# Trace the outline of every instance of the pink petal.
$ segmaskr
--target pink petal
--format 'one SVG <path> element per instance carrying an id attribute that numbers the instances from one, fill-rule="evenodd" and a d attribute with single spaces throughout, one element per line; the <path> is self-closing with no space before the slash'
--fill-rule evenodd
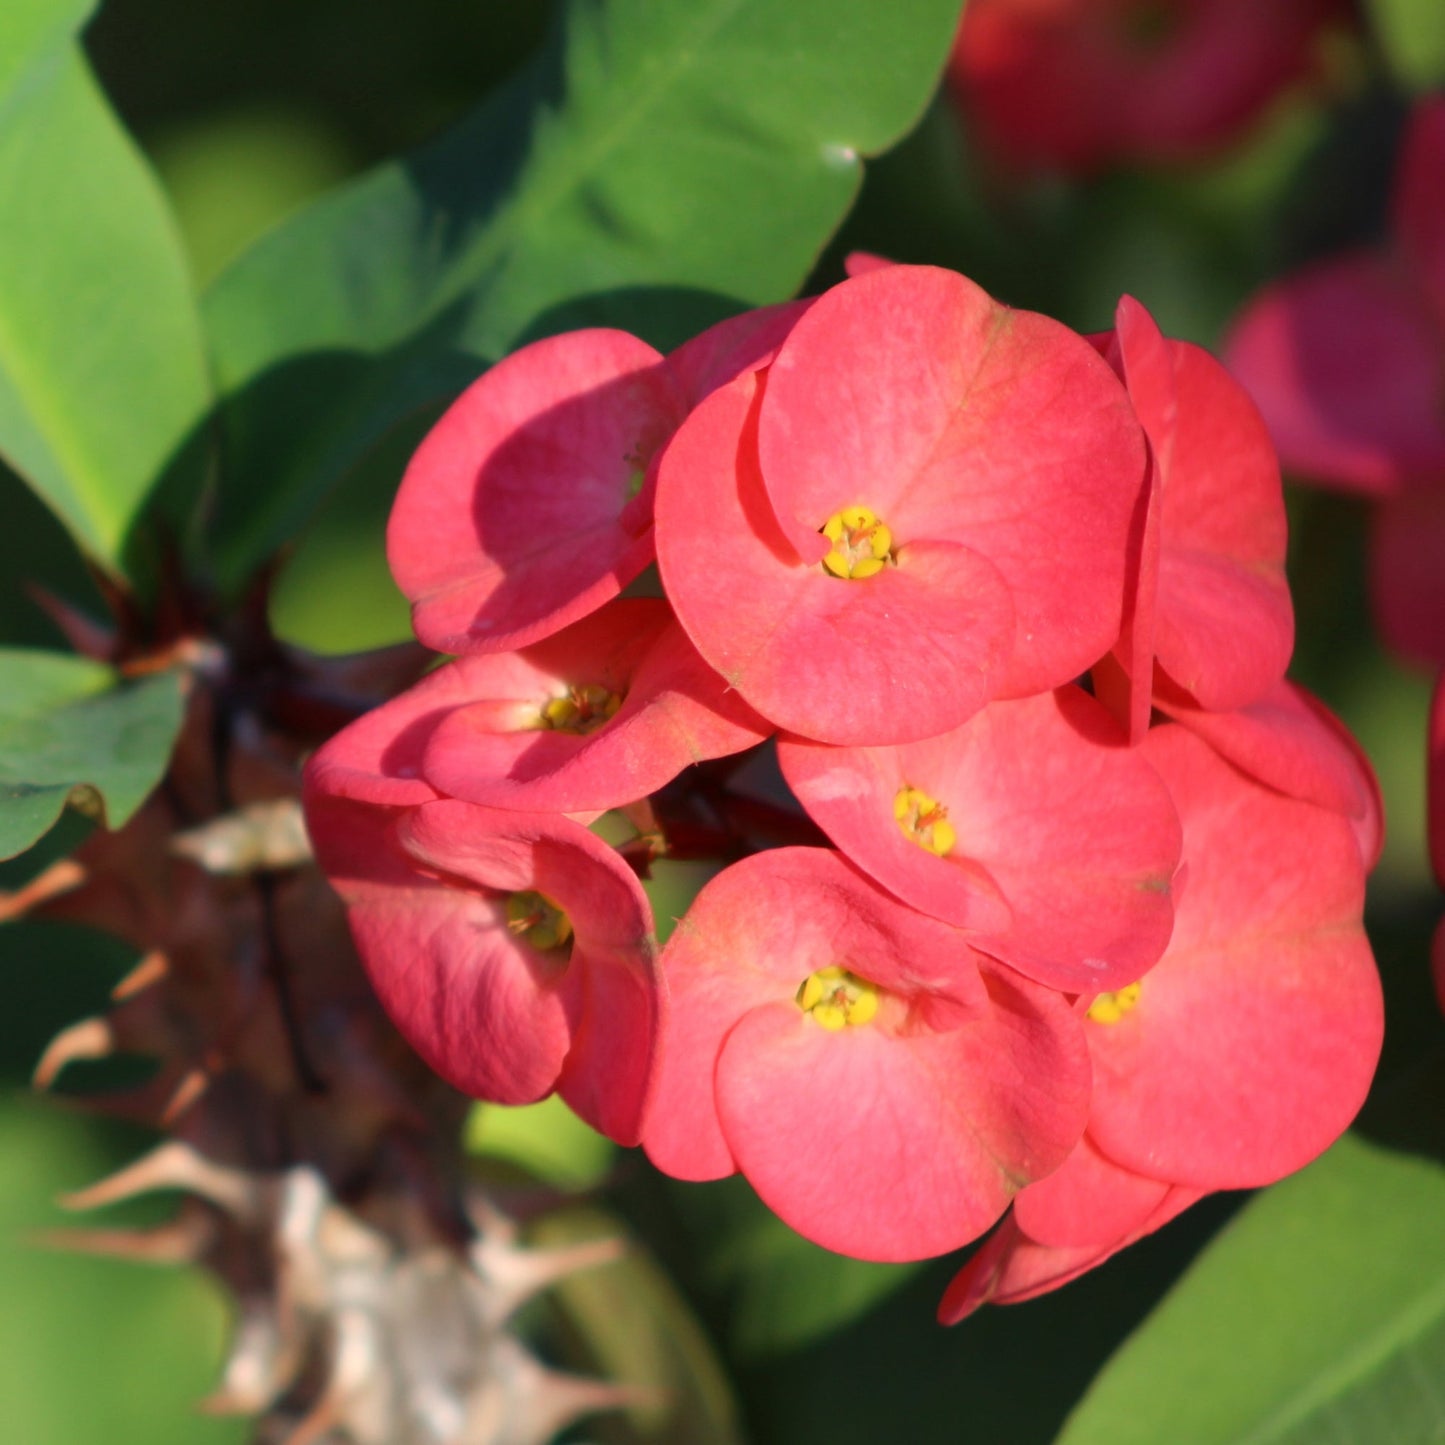
<path id="1" fill-rule="evenodd" d="M 1445 1012 L 1445 917 L 1436 926 L 1432 939 L 1431 960 L 1431 969 L 1437 1001 L 1441 1009 Z"/>
<path id="2" fill-rule="evenodd" d="M 653 557 L 645 517 L 624 526 L 623 514 L 654 456 L 686 411 L 659 353 L 627 333 L 600 329 L 568 333 L 531 344 L 496 365 L 458 399 L 424 441 L 407 469 L 388 528 L 388 554 L 398 585 L 411 600 L 417 636 L 440 651 L 508 650 L 549 635 L 617 594 Z"/>
<path id="3" fill-rule="evenodd" d="M 325 743 L 306 764 L 307 785 L 316 793 L 371 803 L 403 806 L 437 799 L 437 791 L 421 777 L 422 761 L 428 741 L 443 718 L 455 708 L 473 700 L 474 692 L 465 670 L 447 666 L 433 672 L 389 702 L 361 716 Z"/>
<path id="4" fill-rule="evenodd" d="M 1010 1216 L 952 1280 L 941 1299 L 937 1317 L 942 1325 L 955 1325 L 985 1303 L 1015 1304 L 1059 1288 L 1106 1261 L 1121 1249 L 1154 1232 L 1205 1196 L 1205 1192 L 1173 1185 L 1146 1221 L 1129 1235 L 1106 1246 L 1050 1247 L 1031 1240 Z"/>
<path id="5" fill-rule="evenodd" d="M 1135 5 L 1082 0 L 969 0 L 950 70 L 955 95 L 995 148 L 1012 164 L 1083 173 L 1116 161 L 1176 162 L 1201 157 L 1229 143 L 1292 81 L 1318 67 L 1316 37 L 1320 24 L 1337 10 L 1332 0 L 1207 0 L 1164 7 L 1164 26 L 1157 35 L 1136 34 L 1136 20 L 1154 17 Z"/>
<path id="6" fill-rule="evenodd" d="M 1284 569 L 1287 527 L 1278 467 L 1267 431 L 1253 403 L 1217 361 L 1199 347 L 1178 341 L 1169 343 L 1178 391 L 1178 413 L 1162 480 L 1163 506 L 1156 655 L 1165 672 L 1207 708 L 1239 707 L 1257 697 L 1282 676 L 1293 647 L 1293 614 Z"/>
<path id="7" fill-rule="evenodd" d="M 1206 741 L 1225 759 L 1258 781 L 1288 796 L 1326 808 L 1347 818 L 1355 830 L 1366 869 L 1374 868 L 1383 845 L 1384 819 L 1378 783 L 1368 759 L 1347 729 L 1322 703 L 1296 684 L 1282 680 L 1257 702 L 1233 712 L 1215 713 L 1192 708 L 1164 695 L 1157 700 L 1161 708 Z"/>
<path id="8" fill-rule="evenodd" d="M 844 852 L 878 882 L 916 908 L 970 930 L 973 943 L 1050 987 L 1072 991 L 1116 988 L 1140 976 L 1163 953 L 1173 921 L 1169 886 L 1179 858 L 1179 821 L 1167 791 L 1150 765 L 1123 743 L 1101 706 L 1074 687 L 1039 697 L 991 705 L 957 730 L 920 742 L 884 748 L 845 749 L 782 740 L 777 751 L 785 777 L 808 811 Z M 903 786 L 919 789 L 946 808 L 957 840 L 948 856 L 939 857 L 905 836 L 894 815 L 895 797 Z"/>
<path id="9" fill-rule="evenodd" d="M 1074 1151 L 1059 1169 L 1020 1192 L 1014 1203 L 1014 1220 L 1031 1241 L 1053 1248 L 1068 1248 L 1113 1246 L 1139 1229 L 1162 1203 L 1172 1186 L 1124 1169 L 1101 1155 L 1092 1145 L 1087 1131 Z"/>
<path id="10" fill-rule="evenodd" d="M 519 654 L 496 686 L 489 680 L 507 654 L 461 659 L 477 686 L 471 705 L 457 708 L 434 728 L 424 757 L 427 780 L 450 796 L 494 807 L 575 812 L 599 811 L 633 802 L 664 786 L 693 762 L 738 752 L 759 742 L 770 730 L 699 657 L 661 599 L 616 599 L 589 617 Z M 541 708 L 572 686 L 600 686 L 624 699 L 617 713 L 592 731 L 573 733 L 536 726 Z M 519 674 L 523 664 L 534 670 L 529 678 Z"/>
<path id="11" fill-rule="evenodd" d="M 1227 346 L 1228 365 L 1259 406 L 1287 470 L 1373 494 L 1391 494 L 1407 480 L 1445 472 L 1445 418 L 1439 403 L 1445 391 L 1445 348 L 1408 279 L 1388 262 L 1366 251 L 1310 267 L 1260 293 L 1236 322 Z"/>
<path id="12" fill-rule="evenodd" d="M 1131 681 L 1127 706 L 1132 742 L 1141 739 L 1156 662 L 1174 682 L 1210 708 L 1236 707 L 1254 700 L 1284 673 L 1293 644 L 1293 614 L 1284 570 L 1286 523 L 1278 468 L 1267 431 L 1249 397 L 1208 353 L 1188 343 L 1164 339 L 1146 309 L 1126 295 L 1117 309 L 1116 327 L 1105 354 L 1122 377 L 1151 446 L 1156 494 L 1146 522 L 1137 587 L 1126 604 L 1124 630 L 1113 654 Z"/>
<path id="13" fill-rule="evenodd" d="M 627 1147 L 640 1143 L 656 1063 L 655 1048 L 665 1007 L 660 980 L 653 968 L 641 964 L 635 947 L 589 946 L 583 960 L 574 959 L 563 980 L 562 994 L 571 1033 L 571 1044 L 557 1081 L 557 1091 L 574 1112 L 604 1135 Z"/>
<path id="14" fill-rule="evenodd" d="M 1264 789 L 1230 767 L 1201 740 L 1178 726 L 1153 731 L 1144 748 L 1170 786 L 1184 823 L 1184 863 L 1188 871 L 1168 952 L 1142 982 L 1138 1004 L 1115 1023 L 1088 1023 L 1096 1086 L 1089 1130 L 1099 1151 L 1134 1172 L 1202 1188 L 1250 1187 L 1274 1181 L 1311 1160 L 1342 1132 L 1362 1103 L 1378 1057 L 1383 1025 L 1380 983 L 1361 924 L 1364 872 L 1353 831 L 1338 815 Z"/>
<path id="15" fill-rule="evenodd" d="M 1428 833 L 1430 854 L 1437 882 L 1445 888 L 1445 670 L 1437 678 L 1432 700 L 1429 722 L 1427 787 L 1428 809 Z"/>
<path id="16" fill-rule="evenodd" d="M 1116 331 L 1091 339 L 1125 383 L 1150 445 L 1146 484 L 1138 499 L 1128 548 L 1123 618 L 1119 637 L 1111 653 L 1093 668 L 1096 695 L 1124 725 L 1131 745 L 1139 744 L 1147 732 L 1151 710 L 1162 521 L 1162 477 L 1173 448 L 1177 417 L 1177 386 L 1167 343 L 1140 304 L 1125 295 L 1116 309 Z"/>
<path id="17" fill-rule="evenodd" d="M 1009 645 L 1013 621 L 1007 593 L 991 564 L 965 546 L 920 541 L 902 550 L 898 565 L 859 582 L 834 578 L 815 562 L 803 563 L 777 526 L 758 474 L 755 451 L 754 379 L 745 377 L 713 394 L 692 413 L 662 457 L 657 500 L 658 555 L 663 581 L 680 620 L 700 653 L 749 704 L 771 722 L 801 735 L 837 742 L 881 742 L 945 731 L 981 707 Z"/>
<path id="18" fill-rule="evenodd" d="M 1410 658 L 1433 667 L 1445 665 L 1445 468 L 1432 489 L 1407 493 L 1382 505 L 1375 516 L 1370 563 L 1372 599 L 1379 629 L 1387 644 Z"/>
<path id="19" fill-rule="evenodd" d="M 1438 96 L 1421 101 L 1414 110 L 1406 133 L 1396 175 L 1394 202 L 1395 231 L 1412 272 L 1434 309 L 1438 324 L 1445 328 L 1445 184 L 1445 98 Z"/>
<path id="20" fill-rule="evenodd" d="M 754 855 L 730 867 L 705 887 L 664 951 L 671 1006 L 644 1144 L 655 1164 L 683 1178 L 710 1178 L 742 1168 L 768 1203 L 810 1238 L 865 1258 L 916 1258 L 976 1233 L 1001 1210 L 1010 1191 L 1062 1160 L 1081 1132 L 1089 1092 L 1078 1021 L 1059 997 L 987 967 L 955 930 L 901 906 L 826 849 L 787 848 Z M 799 987 L 817 970 L 838 963 L 879 988 L 879 1014 L 863 1025 L 827 1035 L 842 1052 L 800 1050 L 792 1032 L 796 1020 L 804 1036 L 825 1033 L 795 1002 Z M 893 1171 L 869 1183 L 857 1200 L 857 1169 L 871 1164 Z M 801 1136 L 794 1127 L 810 1098 L 818 1110 Z M 815 1121 L 836 1114 L 839 1126 L 822 1132 Z M 860 1158 L 849 1159 L 845 1148 L 857 1133 Z M 812 1161 L 807 1169 L 788 1164 L 784 1154 Z M 834 1084 L 848 1092 L 826 1098 Z"/>
<path id="21" fill-rule="evenodd" d="M 465 1093 L 507 1104 L 532 1102 L 552 1092 L 570 1044 L 570 1031 L 559 989 L 564 961 L 531 948 L 508 931 L 504 893 L 462 887 L 421 871 L 398 844 L 394 821 L 399 815 L 347 801 L 313 797 L 307 808 L 308 825 L 322 866 L 347 903 L 351 931 L 376 993 L 398 1028 L 431 1068 Z"/>
<path id="22" fill-rule="evenodd" d="M 872 271 L 884 269 L 900 263 L 882 255 L 861 250 L 854 250 L 844 257 L 844 272 L 850 278 L 866 274 Z"/>
<path id="23" fill-rule="evenodd" d="M 613 851 L 581 826 L 559 817 L 500 812 L 443 800 L 401 814 L 394 835 L 403 857 L 384 858 L 389 873 L 352 882 L 336 865 L 345 859 L 321 850 L 323 864 L 351 906 L 352 926 L 379 994 L 403 1033 L 435 1069 L 464 1091 L 510 1104 L 542 1097 L 560 1083 L 583 1118 L 621 1142 L 636 1142 L 654 1057 L 660 994 L 652 945 L 651 911 L 635 877 Z M 570 952 L 537 949 L 509 929 L 506 907 L 510 893 L 538 891 L 566 911 L 574 930 Z"/>
<path id="24" fill-rule="evenodd" d="M 1114 644 L 1120 626 L 1126 549 L 1145 466 L 1141 438 L 1120 385 L 1089 343 L 1048 318 L 999 306 L 970 281 L 939 268 L 898 265 L 847 280 L 826 293 L 795 326 L 770 370 L 758 431 L 762 478 L 783 533 L 802 558 L 815 560 L 818 531 L 833 513 L 855 504 L 869 507 L 891 528 L 901 561 L 921 540 L 955 543 L 978 552 L 1000 572 L 1012 595 L 1017 629 L 1003 692 L 1022 696 L 1074 678 Z"/>
<path id="25" fill-rule="evenodd" d="M 739 1167 L 770 1207 L 797 1231 L 825 1247 L 865 1260 L 909 1260 L 943 1253 L 977 1236 L 1001 1214 L 1018 1188 L 1054 1167 L 1077 1139 L 1078 1113 L 1069 1021 L 1046 992 L 1015 987 L 992 979 L 992 1007 L 950 1032 L 893 1032 L 870 1025 L 829 1034 L 789 1000 L 751 1011 L 730 1031 L 719 1058 L 716 1077 L 719 1118 Z"/>
<path id="26" fill-rule="evenodd" d="M 778 349 L 796 323 L 813 303 L 811 298 L 746 311 L 709 328 L 667 356 L 667 367 L 690 409 L 715 390 L 747 372 L 762 370 L 771 363 Z"/>

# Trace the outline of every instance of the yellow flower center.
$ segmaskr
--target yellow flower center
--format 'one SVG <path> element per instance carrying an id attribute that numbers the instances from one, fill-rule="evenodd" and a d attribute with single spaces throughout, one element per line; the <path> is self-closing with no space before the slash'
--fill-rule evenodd
<path id="1" fill-rule="evenodd" d="M 527 890 L 509 894 L 506 905 L 507 929 L 516 936 L 525 937 L 528 943 L 539 950 L 546 951 L 562 948 L 570 943 L 572 936 L 572 927 L 566 912 L 540 892 Z"/>
<path id="2" fill-rule="evenodd" d="M 1142 986 L 1141 982 L 1134 982 L 1117 991 L 1100 993 L 1087 1011 L 1087 1017 L 1094 1022 L 1111 1025 L 1118 1022 L 1136 1007 L 1139 1000 Z"/>
<path id="3" fill-rule="evenodd" d="M 947 856 L 956 843 L 955 829 L 947 820 L 947 808 L 921 790 L 904 784 L 895 796 L 894 814 L 901 830 L 906 838 L 939 857 Z"/>
<path id="4" fill-rule="evenodd" d="M 584 734 L 596 730 L 612 718 L 621 707 L 622 697 L 600 685 L 589 684 L 572 687 L 562 696 L 551 699 L 540 709 L 539 727 L 574 734 Z"/>
<path id="5" fill-rule="evenodd" d="M 854 505 L 835 513 L 828 518 L 821 530 L 831 543 L 831 549 L 822 560 L 822 564 L 829 573 L 840 578 L 858 580 L 876 575 L 893 559 L 891 531 L 870 508 Z"/>
<path id="6" fill-rule="evenodd" d="M 800 986 L 795 997 L 800 1008 L 827 1031 L 838 1031 L 846 1027 L 866 1024 L 876 1015 L 879 1001 L 876 985 L 836 965 L 813 972 Z"/>

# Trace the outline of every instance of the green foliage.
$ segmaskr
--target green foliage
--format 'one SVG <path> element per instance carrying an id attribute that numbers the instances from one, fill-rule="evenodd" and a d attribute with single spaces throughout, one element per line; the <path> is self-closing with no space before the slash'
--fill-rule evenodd
<path id="1" fill-rule="evenodd" d="M 1153 1445 L 1162 1439 L 1185 1445 L 1297 1445 L 1324 1440 L 1350 1445 L 1438 1440 L 1445 1424 L 1445 1167 L 1347 1138 L 1316 1164 L 1254 1200 L 1200 1259 L 1106 1367 L 1068 1423 L 1058 1445 Z"/>
<path id="2" fill-rule="evenodd" d="M 180 247 L 163 198 L 147 166 L 117 123 L 81 54 L 74 32 L 93 6 L 73 0 L 23 0 L 0 19 L 0 195 L 5 196 L 5 223 L 0 228 L 0 452 L 52 508 L 83 550 L 106 569 L 119 574 L 131 525 L 209 402 L 198 321 Z"/>
<path id="3" fill-rule="evenodd" d="M 0 1414 L 5 1440 L 21 1445 L 95 1445 L 144 1440 L 145 1445 L 235 1445 L 246 1436 L 242 1422 L 199 1419 L 193 1402 L 212 1385 L 226 1325 L 226 1310 L 219 1291 L 198 1272 L 155 1271 L 107 1260 L 62 1255 L 34 1247 L 36 1231 L 75 1223 L 50 1203 L 56 1192 L 86 1185 L 119 1165 L 136 1141 L 111 1139 L 87 1121 L 14 1094 L 0 1093 L 0 1154 L 12 1164 L 0 1174 L 0 1332 Z"/>
<path id="4" fill-rule="evenodd" d="M 1408 89 L 1423 91 L 1445 84 L 1445 7 L 1436 0 L 1369 0 L 1368 9 L 1376 32 L 1391 67 L 1399 81 Z"/>
<path id="5" fill-rule="evenodd" d="M 864 155 L 886 147 L 917 119 L 944 59 L 957 17 L 957 0 L 901 0 L 885 8 L 864 0 L 652 0 L 576 0 L 544 54 L 461 126 L 418 155 L 383 167 L 301 213 L 242 257 L 218 282 L 206 301 L 224 407 L 222 484 L 214 534 L 220 580 L 231 589 L 300 526 L 319 498 L 410 412 L 458 391 L 487 365 L 528 337 L 582 324 L 619 325 L 667 347 L 736 307 L 791 296 L 857 194 Z"/>
<path id="6" fill-rule="evenodd" d="M 102 812 L 109 827 L 121 827 L 161 779 L 181 723 L 183 703 L 180 677 L 170 672 L 135 683 L 121 683 L 110 669 L 69 655 L 0 648 L 0 858 L 13 856 L 31 845 L 52 826 L 69 800 L 87 811 Z"/>

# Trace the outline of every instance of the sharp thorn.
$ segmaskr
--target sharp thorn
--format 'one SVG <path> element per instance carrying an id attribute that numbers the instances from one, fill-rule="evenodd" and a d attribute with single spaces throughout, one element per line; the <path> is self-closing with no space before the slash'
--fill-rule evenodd
<path id="1" fill-rule="evenodd" d="M 197 1194 L 240 1218 L 254 1212 L 262 1185 L 240 1171 L 215 1164 L 178 1141 L 166 1141 L 131 1164 L 91 1186 L 59 1197 L 60 1206 L 72 1210 L 89 1210 L 161 1189 L 181 1189 Z"/>
<path id="2" fill-rule="evenodd" d="M 161 1127 L 172 1129 L 178 1121 L 205 1092 L 211 1081 L 211 1076 L 202 1068 L 193 1068 L 186 1073 L 162 1109 L 160 1116 Z"/>
<path id="3" fill-rule="evenodd" d="M 145 1230 L 59 1228 L 33 1232 L 26 1237 L 37 1247 L 124 1259 L 148 1264 L 169 1265 L 195 1263 L 201 1259 L 214 1237 L 214 1225 L 209 1217 L 199 1213 L 184 1213 L 163 1224 Z"/>
<path id="4" fill-rule="evenodd" d="M 590 1414 L 623 1409 L 659 1409 L 667 1404 L 667 1393 L 652 1387 L 615 1383 L 557 1372 L 540 1364 L 517 1343 L 505 1340 L 495 1363 L 510 1383 L 509 1394 L 522 1406 L 521 1417 L 510 1421 L 509 1445 L 547 1445 L 563 1428 Z"/>
<path id="5" fill-rule="evenodd" d="M 65 858 L 54 863 L 16 891 L 0 895 L 0 922 L 9 921 L 24 915 L 34 908 L 54 898 L 74 890 L 87 879 L 87 869 L 73 858 Z"/>
<path id="6" fill-rule="evenodd" d="M 543 1250 L 518 1250 L 483 1239 L 474 1244 L 471 1252 L 473 1261 L 489 1285 L 489 1302 L 496 1311 L 498 1321 L 507 1317 L 527 1299 L 575 1273 L 615 1261 L 627 1252 L 625 1240 L 619 1236 L 607 1236 L 562 1247 Z"/>
<path id="7" fill-rule="evenodd" d="M 74 650 L 95 660 L 107 662 L 114 661 L 117 645 L 117 635 L 115 630 L 93 619 L 82 611 L 40 584 L 32 582 L 26 584 L 26 590 L 32 599 L 59 629 Z"/>
<path id="8" fill-rule="evenodd" d="M 32 1074 L 32 1086 L 39 1090 L 47 1090 L 68 1064 L 81 1059 L 97 1059 L 109 1055 L 116 1046 L 114 1030 L 105 1018 L 94 1017 L 82 1020 L 64 1029 L 52 1039 L 45 1049 Z"/>
<path id="9" fill-rule="evenodd" d="M 144 955 L 138 962 L 111 990 L 111 999 L 118 1002 L 131 998 L 165 979 L 170 972 L 170 964 L 165 954 L 158 950 L 152 950 Z"/>

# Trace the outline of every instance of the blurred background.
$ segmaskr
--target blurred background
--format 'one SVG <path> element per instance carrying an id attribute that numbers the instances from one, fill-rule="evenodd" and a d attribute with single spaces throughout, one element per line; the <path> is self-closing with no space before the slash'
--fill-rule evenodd
<path id="1" fill-rule="evenodd" d="M 1300 36 L 1256 98 L 1190 141 L 1154 147 L 1126 127 L 1083 146 L 1008 133 L 1010 109 L 1038 117 L 1039 102 L 968 98 L 972 74 L 961 61 L 910 139 L 870 166 L 859 205 L 818 262 L 809 290 L 835 283 L 851 249 L 959 268 L 1006 302 L 1047 312 L 1084 331 L 1108 328 L 1120 293 L 1141 298 L 1168 333 L 1217 347 L 1236 311 L 1260 285 L 1310 259 L 1385 237 L 1392 162 L 1411 94 L 1445 49 L 1445 7 L 1396 1 L 1358 14 L 1348 4 L 1295 5 Z M 700 1390 L 728 1391 L 750 1437 L 760 1442 L 1048 1440 L 1103 1360 L 1238 1202 L 1217 1198 L 1064 1293 L 943 1332 L 931 1322 L 935 1301 L 957 1262 L 891 1268 L 835 1259 L 793 1237 L 738 1182 L 675 1187 L 595 1137 L 555 1102 L 531 1111 L 490 1110 L 471 1124 L 480 1167 L 522 1170 L 578 1197 L 577 1218 L 602 1205 L 631 1221 L 672 1277 L 640 1264 L 627 1285 L 604 1278 L 570 1285 L 560 1349 L 589 1360 L 667 1346 L 688 1356 Z M 87 43 L 104 88 L 152 161 L 173 203 L 200 287 L 276 221 L 332 186 L 424 141 L 470 110 L 544 40 L 554 8 L 540 0 L 105 0 Z M 0 1071 L 0 1436 L 27 1445 L 156 1445 L 243 1440 L 245 1426 L 198 1415 L 194 1403 L 212 1387 L 227 1323 L 223 1300 L 204 1278 L 36 1250 L 30 1239 L 62 1219 L 50 1201 L 135 1155 L 141 1139 L 26 1092 L 27 1077 L 55 1029 L 96 1009 L 131 961 L 119 945 L 57 924 L 19 923 L 0 929 Z M 1408 1075 L 1441 1039 L 1425 958 L 1438 905 L 1424 844 L 1424 733 L 1430 678 L 1382 651 L 1366 609 L 1363 501 L 1293 485 L 1291 570 L 1300 639 L 1292 675 L 1324 697 L 1365 744 L 1385 790 L 1389 842 L 1370 891 L 1369 926 L 1389 986 L 1390 1016 L 1383 1081 Z M 299 540 L 274 593 L 273 624 L 287 640 L 339 653 L 407 638 L 406 610 L 385 572 L 380 533 L 407 449 L 401 440 L 357 470 Z M 23 589 L 29 571 L 62 576 L 80 597 L 89 588 L 63 536 L 12 475 L 0 476 L 0 628 L 9 642 L 54 645 L 55 634 Z M 677 914 L 702 873 L 665 865 L 655 888 L 660 918 Z M 1181 22 L 1164 0 L 1132 9 L 1142 53 Z M 72 1092 L 115 1076 L 120 1065 L 77 1066 L 66 1074 Z M 1124 83 L 1105 74 L 1090 108 L 1106 107 Z M 571 1438 L 637 1439 L 599 1423 Z M 607 1319 L 626 1318 L 629 1343 L 607 1342 Z M 1250 41 L 1235 34 L 1226 53 L 1239 66 Z"/>

